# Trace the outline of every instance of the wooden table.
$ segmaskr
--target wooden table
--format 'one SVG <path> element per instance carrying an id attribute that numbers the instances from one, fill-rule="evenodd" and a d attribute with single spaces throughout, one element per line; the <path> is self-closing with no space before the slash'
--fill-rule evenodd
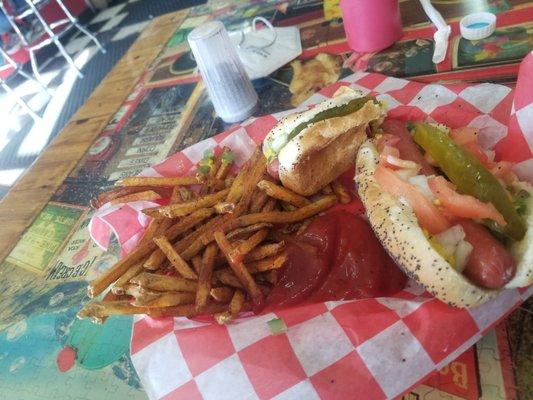
<path id="1" fill-rule="evenodd" d="M 153 111 L 149 101 L 142 100 L 150 93 L 156 100 L 167 95 L 170 106 L 179 109 L 179 123 L 172 127 L 173 141 L 166 151 L 171 153 L 224 129 L 225 125 L 214 115 L 198 79 L 198 74 L 191 65 L 183 38 L 192 27 L 206 18 L 205 9 L 195 8 L 164 15 L 153 20 L 61 132 L 13 187 L 0 204 L 0 260 L 6 260 L 0 269 L 0 290 L 18 300 L 9 306 L 10 317 L 5 319 L 1 316 L 5 310 L 0 305 L 0 329 L 23 319 L 16 316 L 21 313 L 24 318 L 55 309 L 55 302 L 67 301 L 56 293 L 49 306 L 43 305 L 35 306 L 22 295 L 16 297 L 18 292 L 32 296 L 36 293 L 25 292 L 24 283 L 17 287 L 1 287 L 8 275 L 11 280 L 15 270 L 23 283 L 44 278 L 39 294 L 46 293 L 54 285 L 61 287 L 66 297 L 71 289 L 80 297 L 83 279 L 50 279 L 50 267 L 58 267 L 58 254 L 67 250 L 63 245 L 54 250 L 42 269 L 32 267 L 10 254 L 29 227 L 36 224 L 52 198 L 56 205 L 80 188 L 81 194 L 73 207 L 75 218 L 80 218 L 62 238 L 62 242 L 72 246 L 74 234 L 83 227 L 83 218 L 88 217 L 86 192 L 96 193 L 112 179 L 102 179 L 104 175 L 115 176 L 99 157 L 108 157 L 107 150 L 127 158 L 120 148 L 132 145 L 130 136 L 139 133 L 134 121 L 147 117 L 142 115 Z M 316 5 L 307 10 L 314 16 L 301 19 L 301 10 L 292 9 L 280 19 L 285 24 L 299 22 L 302 34 L 306 33 L 308 42 L 304 47 L 304 56 L 310 57 L 319 52 L 332 52 L 346 59 L 347 50 L 341 25 L 335 21 L 326 21 L 321 17 L 322 7 Z M 530 336 L 531 318 L 527 312 L 513 314 L 511 343 L 517 370 L 518 389 L 525 392 L 532 387 L 528 373 L 531 369 L 531 360 L 527 358 L 531 343 Z M 290 77 L 290 68 L 284 68 L 277 73 L 274 79 L 258 89 L 261 98 L 266 105 L 259 112 L 267 113 L 287 108 L 290 97 L 287 88 Z M 418 2 L 408 0 L 400 2 L 404 19 L 407 45 L 420 35 L 430 38 L 432 31 L 424 21 Z M 234 8 L 216 11 L 233 26 L 238 26 L 253 13 L 267 13 L 275 18 L 276 13 L 271 4 L 257 4 L 244 9 Z M 457 1 L 437 4 L 450 21 L 457 23 L 457 17 L 467 10 L 472 12 L 470 4 Z M 464 68 L 454 69 L 450 58 L 448 71 L 419 71 L 417 77 L 423 80 L 448 79 L 451 73 L 466 73 Z M 533 8 L 522 1 L 509 2 L 516 8 L 509 11 L 519 23 L 525 17 L 519 13 L 527 7 L 528 16 L 532 16 Z M 511 57 L 502 69 L 496 60 L 503 79 L 511 79 L 517 60 Z M 112 129 L 122 139 L 117 146 L 113 144 L 114 134 L 105 134 Z M 183 89 L 185 94 L 164 95 L 172 88 Z M 387 56 L 385 52 L 375 56 L 377 61 Z M 475 67 L 485 70 L 490 64 Z M 80 284 L 69 290 L 73 282 Z M 172 46 L 165 47 L 170 38 Z M 136 112 L 137 106 L 145 111 Z M 130 128 L 130 134 L 122 133 Z"/>

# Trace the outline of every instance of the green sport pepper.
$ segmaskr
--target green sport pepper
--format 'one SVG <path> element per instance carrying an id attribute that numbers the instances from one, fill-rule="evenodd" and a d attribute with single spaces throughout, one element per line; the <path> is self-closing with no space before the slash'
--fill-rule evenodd
<path id="1" fill-rule="evenodd" d="M 314 123 L 331 118 L 337 117 L 341 117 L 352 113 L 357 111 L 363 107 L 367 102 L 371 100 L 378 104 L 377 100 L 374 97 L 368 96 L 358 98 L 354 99 L 345 104 L 323 110 L 310 119 L 298 125 L 289 133 L 288 138 L 288 142 L 295 137 L 303 130 L 308 126 Z"/>
<path id="2" fill-rule="evenodd" d="M 420 146 L 435 160 L 439 167 L 457 188 L 460 192 L 473 196 L 486 203 L 492 203 L 496 209 L 500 212 L 508 225 L 500 228 L 506 235 L 515 240 L 519 240 L 524 237 L 526 230 L 524 222 L 517 212 L 506 191 L 495 177 L 481 164 L 479 160 L 453 142 L 447 133 L 437 127 L 424 123 L 413 123 L 413 139 Z"/>

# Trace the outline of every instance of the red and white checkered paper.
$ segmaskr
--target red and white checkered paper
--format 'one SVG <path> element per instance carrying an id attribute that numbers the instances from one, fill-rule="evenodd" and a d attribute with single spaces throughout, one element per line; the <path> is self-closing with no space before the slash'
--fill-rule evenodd
<path id="1" fill-rule="evenodd" d="M 452 308 L 433 298 L 411 280 L 407 288 L 393 297 L 313 304 L 244 319 L 226 326 L 197 322 L 182 318 L 153 319 L 141 316 L 135 319 L 131 344 L 131 357 L 145 390 L 151 399 L 386 399 L 395 398 L 453 360 L 477 341 L 483 334 L 533 293 L 533 288 L 505 291 L 489 302 L 471 310 Z M 377 74 L 357 73 L 323 90 L 304 105 L 314 104 L 332 95 L 340 85 L 349 85 L 388 103 L 390 117 L 406 120 L 434 120 L 452 127 L 473 126 L 484 128 L 485 140 L 494 141 L 497 158 L 518 162 L 517 171 L 524 179 L 533 180 L 533 53 L 522 62 L 516 90 L 493 84 L 424 84 Z M 146 171 L 145 175 L 175 176 L 190 173 L 207 148 L 229 146 L 237 154 L 236 162 L 239 167 L 285 112 L 247 121 L 226 132 L 192 146 Z M 128 210 L 116 209 L 114 217 L 106 210 L 106 224 L 111 224 L 116 233 L 128 232 L 131 237 L 138 234 L 131 224 L 142 230 L 144 224 Z M 288 327 L 288 332 L 273 336 L 266 323 L 273 318 L 282 318 Z M 98 237 L 100 244 L 108 236 Z M 94 237 L 102 233 L 92 231 Z M 98 214 L 95 219 L 105 218 Z"/>

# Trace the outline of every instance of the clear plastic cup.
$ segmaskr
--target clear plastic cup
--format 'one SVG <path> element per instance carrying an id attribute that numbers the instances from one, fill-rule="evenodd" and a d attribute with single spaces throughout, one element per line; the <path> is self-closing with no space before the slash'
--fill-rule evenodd
<path id="1" fill-rule="evenodd" d="M 255 109 L 258 101 L 258 97 L 230 39 L 224 26 L 220 21 L 210 21 L 199 26 L 189 33 L 188 41 L 216 112 L 225 122 L 232 123 L 241 121 L 251 116 Z"/>

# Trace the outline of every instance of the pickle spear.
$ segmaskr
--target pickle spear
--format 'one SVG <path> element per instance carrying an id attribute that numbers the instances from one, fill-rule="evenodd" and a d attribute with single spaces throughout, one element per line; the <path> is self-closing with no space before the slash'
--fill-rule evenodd
<path id="1" fill-rule="evenodd" d="M 472 155 L 453 142 L 447 133 L 437 127 L 424 123 L 413 123 L 413 140 L 420 146 L 433 158 L 440 168 L 461 193 L 471 195 L 486 203 L 492 203 L 497 210 L 501 213 L 507 223 L 506 227 L 501 227 L 501 231 L 514 240 L 521 240 L 525 235 L 526 227 L 524 222 L 517 212 L 508 194 L 497 179 Z"/>
<path id="2" fill-rule="evenodd" d="M 330 108 L 324 110 L 318 113 L 310 119 L 298 125 L 289 133 L 287 142 L 296 136 L 309 125 L 326 119 L 337 117 L 341 117 L 352 113 L 357 111 L 363 107 L 368 101 L 373 100 L 377 105 L 378 103 L 374 97 L 368 96 L 358 98 L 354 99 L 345 104 Z"/>

